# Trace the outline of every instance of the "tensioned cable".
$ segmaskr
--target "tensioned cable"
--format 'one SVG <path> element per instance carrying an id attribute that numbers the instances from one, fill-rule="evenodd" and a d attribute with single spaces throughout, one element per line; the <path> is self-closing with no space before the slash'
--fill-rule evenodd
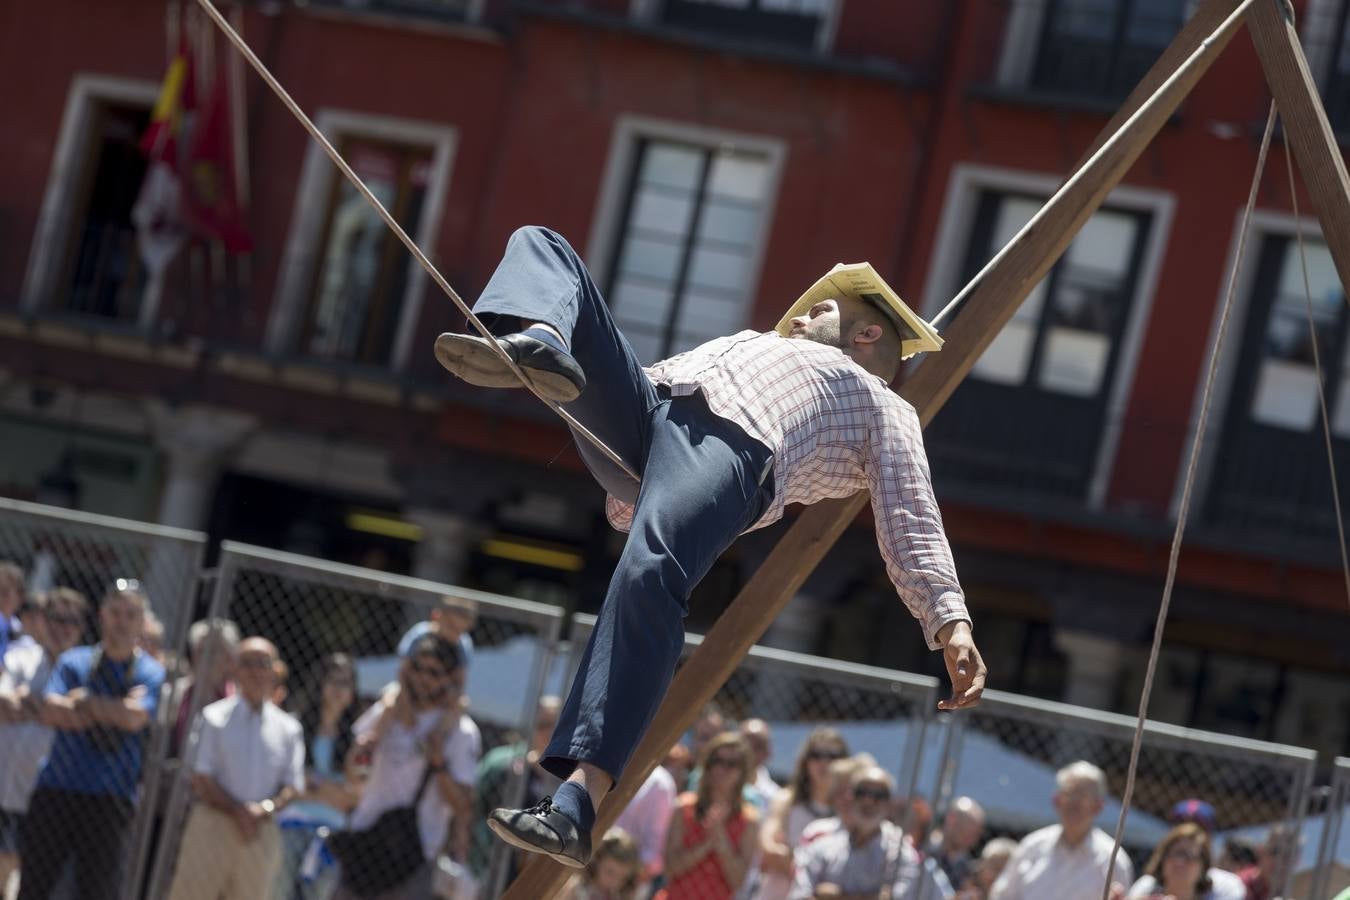
<path id="1" fill-rule="evenodd" d="M 1276 106 L 1272 100 L 1244 213 L 1239 241 L 1202 394 L 1200 414 L 1190 451 L 1161 603 L 1156 623 L 1142 691 L 1121 806 L 1101 900 L 1109 900 L 1116 860 L 1121 848 L 1124 828 L 1132 798 L 1149 702 L 1176 575 L 1182 538 L 1188 514 L 1198 461 L 1206 428 L 1215 379 L 1224 340 L 1228 329 L 1236 286 L 1245 257 L 1251 220 L 1276 120 Z"/>
<path id="2" fill-rule="evenodd" d="M 1300 256 L 1311 345 L 1316 377 L 1317 394 L 1327 456 L 1340 552 L 1346 589 L 1347 603 L 1350 603 L 1350 559 L 1347 555 L 1347 547 L 1333 450 L 1331 426 L 1326 403 L 1324 381 L 1312 300 L 1305 245 L 1299 212 L 1291 152 L 1286 151 L 1286 158 L 1290 193 Z"/>
<path id="3" fill-rule="evenodd" d="M 200 6 L 325 152 L 342 173 L 373 208 L 433 280 L 453 302 L 526 388 L 552 409 L 579 435 L 591 443 L 635 481 L 640 481 L 637 475 L 622 458 L 555 402 L 543 396 L 530 385 L 519 368 L 496 342 L 495 338 L 476 316 L 420 248 L 410 237 L 270 72 L 245 41 L 230 25 L 209 0 L 197 0 Z"/>

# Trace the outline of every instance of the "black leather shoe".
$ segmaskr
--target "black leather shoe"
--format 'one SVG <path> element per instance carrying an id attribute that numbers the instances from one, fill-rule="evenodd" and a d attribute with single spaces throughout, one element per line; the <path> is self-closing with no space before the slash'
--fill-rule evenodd
<path id="1" fill-rule="evenodd" d="M 525 333 L 514 333 L 495 339 L 497 344 L 523 372 L 532 387 L 542 396 L 555 402 L 564 403 L 574 401 L 585 388 L 586 380 L 582 369 L 571 355 Z M 521 387 L 521 382 L 486 338 L 470 334 L 444 333 L 435 341 L 435 356 L 442 366 L 466 382 L 483 387 L 500 388 Z"/>
<path id="2" fill-rule="evenodd" d="M 583 830 L 551 805 L 551 797 L 546 796 L 536 805 L 527 809 L 494 809 L 489 815 L 487 823 L 491 831 L 509 844 L 529 852 L 542 853 L 569 867 L 584 868 L 588 863 L 592 853 L 590 832 Z"/>

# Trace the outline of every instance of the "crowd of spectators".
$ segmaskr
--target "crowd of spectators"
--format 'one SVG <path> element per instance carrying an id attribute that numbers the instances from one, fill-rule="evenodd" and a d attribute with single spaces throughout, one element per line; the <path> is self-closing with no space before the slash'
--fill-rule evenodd
<path id="1" fill-rule="evenodd" d="M 144 817 L 150 840 L 173 858 L 160 894 L 174 900 L 355 900 L 441 897 L 474 900 L 520 872 L 527 858 L 494 839 L 482 823 L 492 807 L 530 805 L 553 792 L 559 782 L 537 764 L 560 711 L 558 697 L 541 698 L 528 735 L 511 735 L 487 753 L 465 684 L 473 659 L 474 605 L 451 597 L 398 641 L 397 674 L 387 686 L 362 697 L 353 656 L 335 652 L 292 672 L 272 636 L 245 633 L 230 619 L 203 619 L 188 628 L 184 659 L 166 656 L 164 629 L 138 582 L 119 579 L 94 602 L 69 587 L 28 595 L 20 568 L 0 562 L 0 898 L 17 883 L 17 900 L 120 897 L 130 873 L 126 851 L 145 787 L 151 733 L 163 735 L 167 758 L 181 767 L 187 801 L 175 809 L 166 788 Z M 612 829 L 599 839 L 591 863 L 571 877 L 560 895 L 568 900 L 806 900 L 810 898 L 886 898 L 890 900 L 1075 900 L 1100 897 L 1106 880 L 1116 900 L 1274 900 L 1295 844 L 1278 828 L 1257 848 L 1230 840 L 1216 853 L 1214 809 L 1199 800 L 1180 803 L 1138 878 L 1123 851 L 1111 864 L 1113 839 L 1095 826 L 1108 797 L 1102 770 L 1083 760 L 1060 769 L 1049 803 L 1057 822 L 1016 839 L 993 831 L 977 798 L 956 797 L 936 817 L 922 798 L 903 796 L 890 773 L 833 727 L 817 727 L 804 738 L 780 784 L 771 772 L 773 729 L 760 718 L 736 723 L 711 706 L 641 786 Z M 392 829 L 397 819 L 417 834 L 394 872 L 391 854 L 351 857 L 352 838 Z M 148 897 L 148 883 L 130 893 Z"/>

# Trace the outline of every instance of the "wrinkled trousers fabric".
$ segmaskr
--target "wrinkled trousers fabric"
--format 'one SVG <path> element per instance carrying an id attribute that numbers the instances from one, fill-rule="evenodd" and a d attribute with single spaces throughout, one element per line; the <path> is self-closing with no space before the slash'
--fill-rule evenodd
<path id="1" fill-rule="evenodd" d="M 662 701 L 680 658 L 688 596 L 724 550 L 761 515 L 772 497 L 771 451 L 730 421 L 711 413 L 700 394 L 673 398 L 647 376 L 578 255 L 561 236 L 544 228 L 526 227 L 511 235 L 504 257 L 473 310 L 499 335 L 519 329 L 522 322 L 545 322 L 561 332 L 587 377 L 587 386 L 579 398 L 563 407 L 641 475 L 638 485 L 581 436 L 575 440 L 581 456 L 602 488 L 635 507 L 633 523 L 542 765 L 564 779 L 580 761 L 592 764 L 618 779 Z"/>

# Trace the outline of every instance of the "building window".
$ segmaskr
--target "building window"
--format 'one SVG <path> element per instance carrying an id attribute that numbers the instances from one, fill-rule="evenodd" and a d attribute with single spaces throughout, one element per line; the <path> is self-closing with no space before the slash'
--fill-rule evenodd
<path id="1" fill-rule="evenodd" d="M 1044 13 L 1038 50 L 1031 78 L 1032 87 L 1046 91 L 1112 100 L 1124 97 L 1134 87 L 1176 35 L 1186 18 L 1187 0 L 1048 0 Z"/>
<path id="2" fill-rule="evenodd" d="M 1213 514 L 1219 525 L 1240 529 L 1257 528 L 1286 536 L 1334 536 L 1334 513 L 1317 394 L 1317 379 L 1298 241 L 1283 234 L 1266 236 L 1257 266 L 1246 329 L 1241 341 L 1228 414 L 1211 495 Z M 1342 288 L 1326 243 L 1319 240 L 1305 240 L 1313 314 L 1338 470 L 1350 459 L 1350 321 Z"/>
<path id="3" fill-rule="evenodd" d="M 727 145 L 715 146 L 646 137 L 638 137 L 606 294 L 615 317 L 643 363 L 650 363 L 741 328 L 747 319 L 752 279 L 765 225 L 771 180 L 771 162 L 768 155 Z"/>
<path id="4" fill-rule="evenodd" d="M 1350 130 L 1350 0 L 1310 0 L 1307 18 L 1307 38 L 1309 61 L 1322 86 L 1322 98 L 1331 124 L 1338 133 Z"/>
<path id="5" fill-rule="evenodd" d="M 934 471 L 971 486 L 1085 498 L 1096 469 L 1124 334 L 1137 288 L 1152 218 L 1149 212 L 1110 208 L 1094 213 L 1057 264 L 1035 288 L 981 356 L 929 431 Z M 1030 220 L 1043 203 L 1043 198 L 985 189 L 978 195 L 963 272 L 967 281 Z"/>
<path id="6" fill-rule="evenodd" d="M 146 171 L 146 162 L 137 145 L 149 122 L 149 108 L 101 101 L 95 104 L 84 166 L 84 185 L 75 189 L 78 202 L 71 232 L 67 260 L 54 302 L 59 309 L 133 323 L 138 320 L 144 280 L 131 213 Z"/>
<path id="7" fill-rule="evenodd" d="M 354 191 L 316 143 L 309 144 L 296 188 L 290 229 L 279 271 L 264 343 L 268 353 L 399 370 L 406 366 L 418 337 L 419 322 L 430 279 L 369 205 Z M 319 109 L 314 120 L 395 219 L 421 248 L 434 248 L 444 206 L 449 196 L 458 129 L 451 126 L 336 109 Z"/>
<path id="8" fill-rule="evenodd" d="M 477 21 L 484 0 L 313 0 L 317 6 L 336 7 L 345 10 L 362 10 L 443 20 L 452 22 Z"/>
<path id="9" fill-rule="evenodd" d="M 371 206 L 345 178 L 333 183 L 306 327 L 300 341 L 305 355 L 384 366 L 388 362 L 407 284 L 409 262 L 403 246 Z M 359 139 L 343 140 L 341 151 L 373 193 L 406 231 L 414 232 L 426 197 L 432 150 Z"/>
<path id="10" fill-rule="evenodd" d="M 1009 322 L 973 367 L 972 376 L 1001 384 L 1026 385 L 1052 393 L 1089 397 L 1101 395 L 1133 288 L 1148 217 L 1140 213 L 1101 210 L 1088 221 L 1050 274 L 1035 287 Z M 982 261 L 1010 241 L 1043 204 L 1042 199 L 988 193 L 981 200 L 973 246 L 979 248 L 974 257 Z"/>
<path id="11" fill-rule="evenodd" d="M 758 40 L 805 49 L 816 49 L 823 29 L 829 18 L 834 0 L 665 0 L 661 16 L 665 24 L 746 40 Z"/>
<path id="12" fill-rule="evenodd" d="M 1278 279 L 1266 321 L 1250 411 L 1253 422 L 1303 433 L 1320 427 L 1313 343 L 1308 321 L 1308 306 L 1296 241 L 1287 241 L 1284 249 Z M 1350 376 L 1350 367 L 1336 364 L 1332 350 L 1342 345 L 1345 301 L 1329 250 L 1323 242 L 1307 243 L 1308 272 L 1318 349 L 1323 367 L 1332 372 L 1341 371 L 1331 382 L 1342 387 L 1333 391 L 1333 430 L 1342 438 L 1350 434 L 1350 391 L 1343 385 Z"/>

